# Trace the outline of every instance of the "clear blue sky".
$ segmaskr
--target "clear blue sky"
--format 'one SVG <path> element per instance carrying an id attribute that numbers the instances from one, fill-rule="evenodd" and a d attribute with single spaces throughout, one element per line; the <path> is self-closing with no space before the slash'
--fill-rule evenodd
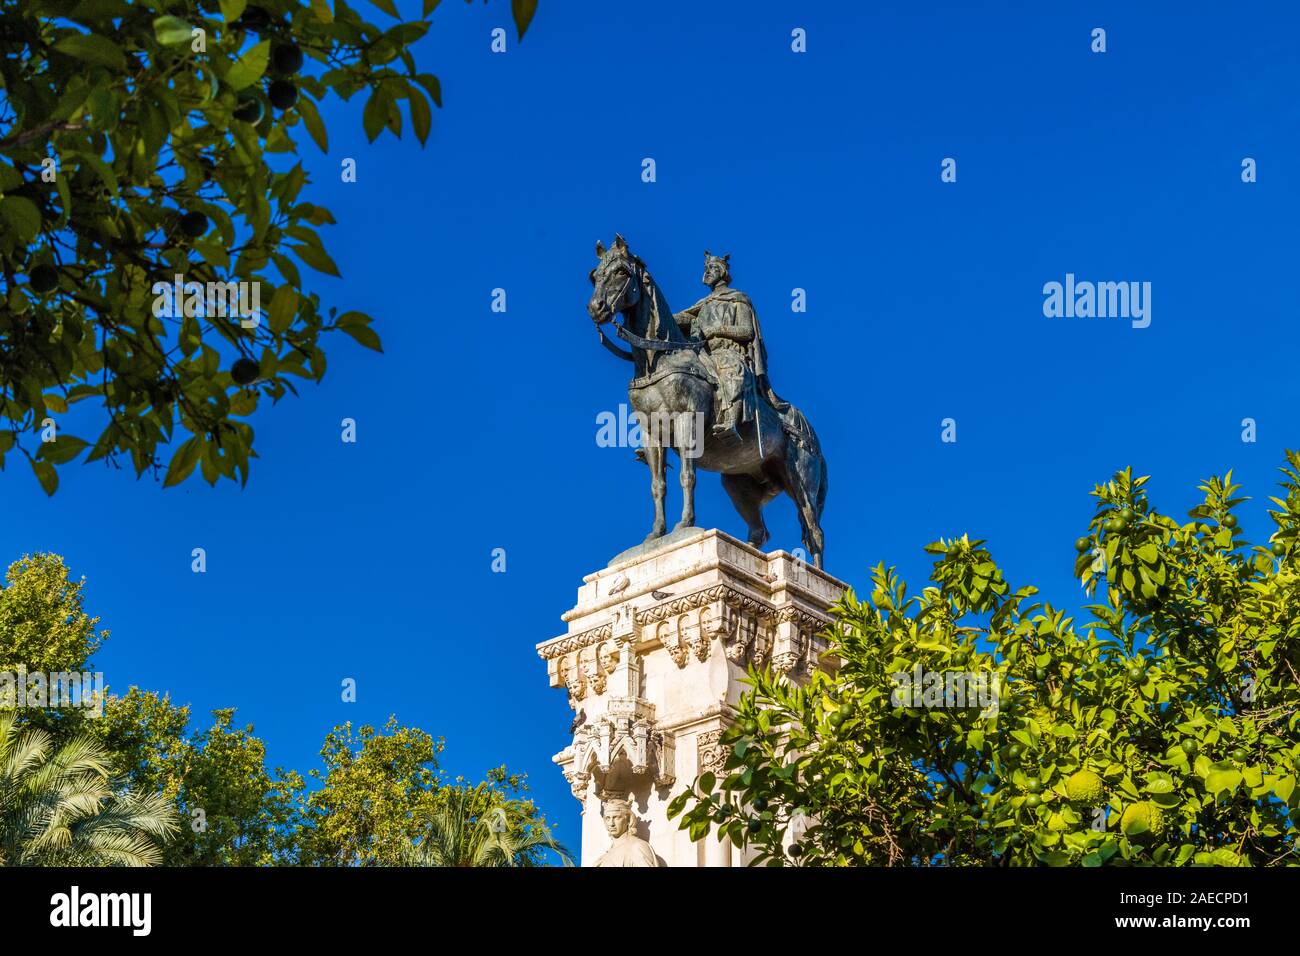
<path id="1" fill-rule="evenodd" d="M 1289 4 L 1000 4 L 669 2 L 643 4 L 545 0 L 524 43 L 493 56 L 488 31 L 509 24 L 508 2 L 467 5 L 446 0 L 418 54 L 422 68 L 440 75 L 445 96 L 428 148 L 386 137 L 369 147 L 359 131 L 362 100 L 329 109 L 331 153 L 301 148 L 313 181 L 304 198 L 331 207 L 340 222 L 324 236 L 344 278 L 312 280 L 330 304 L 372 312 L 387 351 L 379 357 L 338 336 L 325 383 L 254 418 L 260 455 L 247 488 L 194 481 L 173 490 L 95 465 L 67 470 L 52 501 L 16 458 L 4 476 L 3 555 L 52 549 L 88 578 L 88 605 L 114 633 L 98 661 L 112 687 L 166 690 L 198 711 L 233 705 L 267 742 L 272 763 L 309 770 L 331 725 L 399 719 L 447 738 L 446 769 L 475 778 L 499 762 L 528 773 L 543 808 L 575 846 L 578 805 L 549 757 L 567 743 L 570 714 L 533 647 L 558 633 L 583 576 L 644 535 L 650 523 L 647 474 L 628 450 L 597 447 L 595 417 L 625 401 L 626 366 L 600 349 L 585 310 L 595 241 L 620 231 L 647 262 L 677 310 L 696 300 L 703 249 L 731 253 L 735 285 L 752 295 L 764 327 L 774 385 L 814 422 L 830 465 L 827 570 L 858 585 L 877 561 L 900 566 L 916 590 L 929 566 L 921 546 L 941 534 L 985 537 L 1013 583 L 1037 583 L 1054 602 L 1077 606 L 1073 543 L 1092 513 L 1088 490 L 1125 464 L 1152 476 L 1153 501 L 1179 517 L 1195 502 L 1198 479 L 1232 468 L 1253 499 L 1242 513 L 1246 534 L 1267 537 L 1266 505 L 1285 446 L 1300 446 L 1297 370 L 1297 18 Z M 1152 323 L 1043 317 L 1042 285 L 1070 272 L 1082 279 L 1152 282 Z M 744 532 L 714 475 L 699 482 L 699 523 Z M 767 509 L 776 548 L 799 544 L 793 508 L 782 498 Z M 341 418 L 357 419 L 359 443 L 339 442 Z M 340 183 L 340 159 L 357 158 L 358 182 Z M 192 548 L 207 549 L 208 574 L 190 573 Z M 1108 53 L 1090 53 L 1090 30 L 1107 29 Z M 342 678 L 358 679 L 359 702 L 340 702 Z M 958 160 L 958 182 L 940 183 L 942 158 Z M 790 52 L 792 28 L 807 29 L 808 53 Z M 1258 160 L 1258 183 L 1241 183 L 1242 158 Z M 490 312 L 492 288 L 507 289 L 508 313 Z M 1258 420 L 1258 443 L 1241 442 L 1242 418 Z M 808 312 L 790 312 L 792 288 L 807 289 Z M 957 444 L 940 443 L 943 418 L 957 420 Z M 658 182 L 640 182 L 642 158 L 656 159 Z M 490 571 L 495 547 L 507 549 L 508 573 Z"/>

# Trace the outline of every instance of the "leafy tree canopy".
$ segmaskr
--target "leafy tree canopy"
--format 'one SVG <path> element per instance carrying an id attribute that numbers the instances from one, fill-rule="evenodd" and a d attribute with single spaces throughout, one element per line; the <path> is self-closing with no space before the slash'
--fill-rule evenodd
<path id="1" fill-rule="evenodd" d="M 328 208 L 312 203 L 303 165 L 292 160 L 304 132 L 324 151 L 330 138 L 318 104 L 365 91 L 364 130 L 372 141 L 386 130 L 400 137 L 406 124 L 423 144 L 441 95 L 439 78 L 418 69 L 411 49 L 427 32 L 439 0 L 423 0 L 421 20 L 401 21 L 392 0 L 373 0 L 379 23 L 342 0 L 152 0 L 28 0 L 0 8 L 0 468 L 13 451 L 24 456 L 48 494 L 58 487 L 58 467 L 75 460 L 129 460 L 136 473 L 163 471 L 163 449 L 172 444 L 163 484 L 181 483 L 197 470 L 212 484 L 223 477 L 246 482 L 255 439 L 248 418 L 263 404 L 296 392 L 295 380 L 319 381 L 326 372 L 325 333 L 341 331 L 368 348 L 381 349 L 369 315 L 326 306 L 301 267 L 323 276 L 340 275 L 317 230 L 335 222 Z M 83 439 L 57 426 L 71 405 L 90 400 L 88 411 L 72 419 L 100 430 Z M 537 0 L 513 0 L 513 12 L 521 38 Z M 168 295 L 180 276 L 182 296 Z"/>
<path id="2" fill-rule="evenodd" d="M 7 571 L 5 584 L 0 587 L 0 670 L 14 671 L 21 664 L 29 671 L 53 672 L 80 671 L 110 633 L 106 630 L 97 630 L 98 619 L 87 614 L 83 608 L 84 580 L 72 580 L 62 558 L 52 554 L 37 554 L 12 562 Z"/>
<path id="3" fill-rule="evenodd" d="M 1092 492 L 1098 503 L 1087 533 L 1076 542 L 1076 572 L 1094 602 L 1081 621 L 1006 580 L 982 541 L 963 538 L 935 542 L 926 549 L 936 556 L 928 587 L 911 598 L 895 571 L 878 566 L 866 601 L 849 592 L 837 607 L 830 635 L 839 667 L 795 688 L 767 671 L 756 671 L 724 740 L 731 750 L 722 780 L 706 772 L 669 809 L 698 840 L 711 832 L 758 851 L 758 862 L 773 865 L 1295 865 L 1300 819 L 1300 454 L 1289 452 L 1268 546 L 1247 542 L 1233 510 L 1242 502 L 1230 475 L 1203 483 L 1204 499 L 1181 524 L 1151 507 L 1143 479 L 1124 470 Z M 995 677 L 996 705 L 958 698 L 949 675 Z M 914 675 L 925 674 L 917 696 L 901 675 Z"/>
<path id="4" fill-rule="evenodd" d="M 412 848 L 445 831 L 449 819 L 478 819 L 497 806 L 507 810 L 512 834 L 535 828 L 545 833 L 545 822 L 530 799 L 525 778 L 502 767 L 489 771 L 485 784 L 472 788 L 461 777 L 447 782 L 438 761 L 445 743 L 418 729 L 402 726 L 392 717 L 381 731 L 368 724 L 355 729 L 347 722 L 328 734 L 321 751 L 324 767 L 309 774 L 320 786 L 305 799 L 304 822 L 300 846 L 302 863 L 310 865 L 401 865 L 410 863 Z M 542 844 L 521 845 L 516 863 L 535 866 L 542 860 Z"/>
<path id="5" fill-rule="evenodd" d="M 293 771 L 267 770 L 265 743 L 255 735 L 253 725 L 234 726 L 234 708 L 214 711 L 212 727 L 188 733 L 190 708 L 173 705 L 168 697 L 132 688 L 126 695 L 110 698 L 103 719 L 86 721 L 87 730 L 98 737 L 112 757 L 112 768 L 140 792 L 161 793 L 175 806 L 186 827 L 167 845 L 163 863 L 175 866 L 252 866 L 294 862 L 304 786 L 301 775 Z"/>
<path id="6" fill-rule="evenodd" d="M 450 859 L 530 866 L 543 864 L 555 844 L 529 793 L 526 778 L 501 766 L 488 771 L 484 782 L 472 786 L 462 778 L 448 779 L 438 764 L 444 741 L 391 719 L 385 727 L 338 725 L 327 735 L 321 752 L 323 767 L 312 771 L 310 788 L 298 771 L 267 767 L 266 747 L 251 725 L 237 726 L 234 708 L 214 711 L 210 728 L 193 728 L 191 710 L 166 696 L 132 687 L 124 694 L 108 693 L 101 715 L 82 708 L 0 710 L 13 727 L 5 745 L 59 760 L 77 758 L 79 770 L 44 789 L 53 771 L 0 780 L 0 824 L 10 814 L 9 853 L 13 859 L 159 862 L 168 865 L 442 865 Z M 61 556 L 39 553 L 12 563 L 0 593 L 0 670 L 79 671 L 94 667 L 89 660 L 109 635 L 83 608 L 84 581 L 72 580 Z M 22 828 L 32 805 L 56 807 L 60 801 L 89 809 L 76 830 L 83 845 L 74 855 L 50 855 L 31 842 L 40 834 Z M 126 855 L 92 852 L 86 840 L 100 830 L 117 834 L 96 846 L 117 847 Z M 506 828 L 477 827 L 495 809 Z M 40 824 L 63 840 L 53 817 Z M 89 812 L 93 801 L 108 815 Z"/>

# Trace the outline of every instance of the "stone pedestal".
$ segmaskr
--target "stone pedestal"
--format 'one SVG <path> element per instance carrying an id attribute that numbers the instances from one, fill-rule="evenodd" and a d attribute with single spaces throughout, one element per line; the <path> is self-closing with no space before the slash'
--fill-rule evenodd
<path id="1" fill-rule="evenodd" d="M 699 529 L 677 534 L 653 549 L 640 549 L 583 579 L 576 606 L 562 616 L 568 632 L 537 645 L 553 687 L 565 689 L 575 713 L 572 743 L 554 757 L 583 807 L 581 860 L 591 866 L 610 844 L 601 819 L 601 799 L 623 796 L 632 804 L 638 836 L 647 841 L 665 866 L 743 866 L 743 854 L 710 836 L 696 844 L 666 814 L 667 804 L 705 769 L 721 770 L 720 732 L 730 721 L 748 663 L 769 663 L 792 680 L 803 681 L 814 667 L 831 667 L 824 640 L 817 636 L 830 620 L 828 610 L 847 586 L 783 550 L 768 555 L 720 531 Z"/>

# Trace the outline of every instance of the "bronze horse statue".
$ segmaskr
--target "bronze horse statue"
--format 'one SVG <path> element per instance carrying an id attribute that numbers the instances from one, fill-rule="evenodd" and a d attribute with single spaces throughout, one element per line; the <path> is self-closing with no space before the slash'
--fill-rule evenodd
<path id="1" fill-rule="evenodd" d="M 685 336 L 663 294 L 641 259 L 632 253 L 620 235 L 609 249 L 597 242 L 598 265 L 589 275 L 594 288 L 587 308 L 606 348 L 635 366 L 627 391 L 642 434 L 644 459 L 650 470 L 655 517 L 647 542 L 666 534 L 665 510 L 667 449 L 671 447 L 679 454 L 683 503 L 681 518 L 674 531 L 695 526 L 694 494 L 696 468 L 717 472 L 736 509 L 747 524 L 749 544 L 761 548 L 770 537 L 761 508 L 783 490 L 795 502 L 802 530 L 802 540 L 815 566 L 821 568 L 825 543 L 820 521 L 827 490 L 827 470 L 815 433 L 799 410 L 783 402 L 779 411 L 767 397 L 759 397 L 753 417 L 722 434 L 715 431 L 716 380 L 699 354 L 708 344 Z M 609 341 L 601 327 L 621 314 L 622 324 L 613 323 L 618 335 L 632 346 L 630 352 Z"/>

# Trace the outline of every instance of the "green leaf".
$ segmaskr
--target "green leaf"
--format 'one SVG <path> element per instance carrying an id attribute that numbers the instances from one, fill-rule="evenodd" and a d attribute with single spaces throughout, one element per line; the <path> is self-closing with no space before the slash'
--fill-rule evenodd
<path id="1" fill-rule="evenodd" d="M 367 314 L 354 310 L 350 310 L 339 316 L 335 321 L 335 325 L 341 328 L 352 326 L 366 326 L 371 324 L 372 318 Z"/>
<path id="2" fill-rule="evenodd" d="M 193 241 L 193 248 L 201 254 L 205 262 L 228 271 L 230 260 L 228 250 L 222 241 L 217 236 L 213 236 Z"/>
<path id="3" fill-rule="evenodd" d="M 15 169 L 6 163 L 0 163 L 0 193 L 17 188 L 22 185 L 24 181 L 22 175 Z"/>
<path id="4" fill-rule="evenodd" d="M 538 0 L 512 0 L 512 12 L 519 39 L 523 37 L 537 9 Z"/>
<path id="5" fill-rule="evenodd" d="M 163 484 L 164 488 L 178 484 L 186 479 L 192 473 L 199 462 L 202 449 L 202 440 L 197 437 L 191 437 L 180 446 L 172 456 Z"/>
<path id="6" fill-rule="evenodd" d="M 278 252 L 271 252 L 271 258 L 280 274 L 289 282 L 296 287 L 301 287 L 302 284 L 299 271 L 297 267 L 291 259 Z"/>
<path id="7" fill-rule="evenodd" d="M 188 357 L 196 351 L 201 343 L 201 332 L 197 317 L 186 315 L 182 320 L 181 330 L 178 337 L 178 341 L 183 355 Z"/>
<path id="8" fill-rule="evenodd" d="M 283 334 L 291 325 L 297 310 L 298 302 L 298 292 L 291 286 L 286 284 L 278 287 L 273 295 L 268 312 L 268 322 L 271 329 L 275 334 Z"/>
<path id="9" fill-rule="evenodd" d="M 1294 776 L 1284 775 L 1273 779 L 1271 785 L 1273 791 L 1280 800 L 1289 803 L 1296 786 L 1296 779 Z"/>
<path id="10" fill-rule="evenodd" d="M 40 230 L 41 216 L 38 207 L 26 197 L 9 195 L 0 200 L 0 219 L 16 234 L 23 243 L 30 243 Z"/>
<path id="11" fill-rule="evenodd" d="M 340 275 L 337 266 L 324 250 L 319 247 L 305 244 L 289 245 L 288 248 L 306 264 L 317 271 L 336 277 Z"/>
<path id="12" fill-rule="evenodd" d="M 169 15 L 165 15 L 154 19 L 153 24 L 156 40 L 162 45 L 167 46 L 176 45 L 188 42 L 191 38 L 191 25 L 177 17 Z"/>
<path id="13" fill-rule="evenodd" d="M 270 40 L 263 40 L 245 52 L 226 74 L 225 81 L 234 90 L 238 92 L 256 83 L 265 73 L 268 64 Z"/>
<path id="14" fill-rule="evenodd" d="M 1164 794 L 1174 792 L 1174 784 L 1172 778 L 1166 773 L 1155 773 L 1148 776 L 1148 781 L 1145 788 L 1148 793 L 1155 794 Z"/>
<path id="15" fill-rule="evenodd" d="M 67 36 L 55 43 L 53 49 L 83 61 L 122 71 L 126 70 L 126 57 L 116 44 L 102 36 L 81 34 Z"/>
<path id="16" fill-rule="evenodd" d="M 442 104 L 440 82 L 436 76 L 429 74 L 420 74 L 411 78 L 415 82 L 422 86 L 428 94 L 431 100 L 437 107 L 441 108 Z"/>
<path id="17" fill-rule="evenodd" d="M 363 128 L 369 141 L 373 143 L 388 121 L 389 109 L 393 102 L 392 98 L 386 87 L 380 86 L 371 93 L 363 112 Z"/>
<path id="18" fill-rule="evenodd" d="M 54 467 L 50 462 L 37 459 L 30 459 L 31 466 L 42 487 L 48 495 L 52 496 L 58 488 L 59 480 Z"/>
<path id="19" fill-rule="evenodd" d="M 323 152 L 328 152 L 328 138 L 326 128 L 320 117 L 316 104 L 304 92 L 297 101 L 296 108 L 303 121 L 308 132 L 318 147 Z"/>
<path id="20" fill-rule="evenodd" d="M 417 91 L 412 89 L 408 100 L 413 130 L 422 145 L 426 143 L 431 127 L 431 112 L 428 104 L 424 97 Z"/>
<path id="21" fill-rule="evenodd" d="M 400 19 L 400 15 L 397 10 L 392 0 L 372 0 L 373 5 L 396 19 Z"/>
<path id="22" fill-rule="evenodd" d="M 112 167 L 98 156 L 87 154 L 78 154 L 78 159 L 90 167 L 115 197 L 120 193 L 118 181 Z"/>
<path id="23" fill-rule="evenodd" d="M 60 196 L 61 212 L 57 225 L 61 228 L 66 225 L 71 215 L 72 209 L 72 199 L 71 190 L 68 184 L 69 176 L 59 176 L 56 180 L 56 188 Z"/>
<path id="24" fill-rule="evenodd" d="M 56 465 L 67 463 L 76 457 L 89 444 L 85 440 L 69 435 L 59 435 L 54 442 L 43 442 L 38 452 L 38 458 Z"/>
<path id="25" fill-rule="evenodd" d="M 350 336 L 360 344 L 375 351 L 382 353 L 383 349 L 378 335 L 371 329 L 365 326 L 340 326 L 341 330 Z"/>
<path id="26" fill-rule="evenodd" d="M 244 11 L 247 5 L 247 0 L 219 0 L 219 5 L 225 22 L 229 24 L 240 17 Z"/>
<path id="27" fill-rule="evenodd" d="M 1235 790 L 1240 784 L 1243 778 L 1240 772 L 1234 768 L 1215 770 L 1209 773 L 1205 780 L 1206 787 L 1213 794 L 1218 794 L 1222 792 Z"/>

